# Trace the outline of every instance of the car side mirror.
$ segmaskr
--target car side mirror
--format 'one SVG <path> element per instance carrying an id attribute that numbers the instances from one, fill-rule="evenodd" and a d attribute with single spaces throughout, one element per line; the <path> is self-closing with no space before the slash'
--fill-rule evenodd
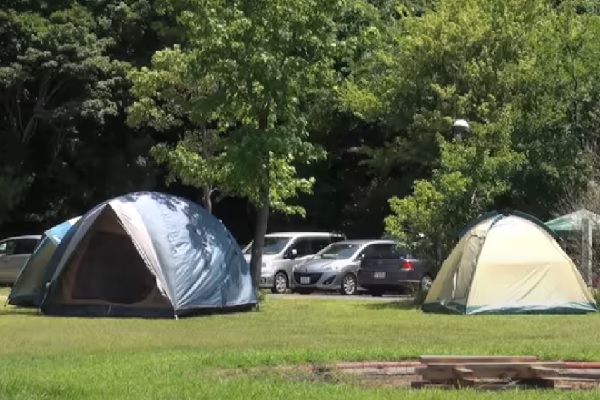
<path id="1" fill-rule="evenodd" d="M 294 260 L 293 259 L 297 258 L 298 253 L 297 250 L 298 249 L 291 249 L 287 252 L 286 257 L 286 258 L 290 259 Z"/>

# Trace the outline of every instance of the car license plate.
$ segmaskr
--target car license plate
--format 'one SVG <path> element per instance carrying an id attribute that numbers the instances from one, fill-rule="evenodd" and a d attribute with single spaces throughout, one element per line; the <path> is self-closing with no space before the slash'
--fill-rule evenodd
<path id="1" fill-rule="evenodd" d="M 374 278 L 377 279 L 384 279 L 386 276 L 386 272 L 374 272 Z"/>
<path id="2" fill-rule="evenodd" d="M 310 277 L 300 277 L 300 283 L 303 284 L 310 284 Z"/>

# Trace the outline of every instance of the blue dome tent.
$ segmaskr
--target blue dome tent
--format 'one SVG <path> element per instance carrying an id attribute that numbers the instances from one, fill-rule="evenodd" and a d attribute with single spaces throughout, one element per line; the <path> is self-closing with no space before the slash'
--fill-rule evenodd
<path id="1" fill-rule="evenodd" d="M 41 305 L 42 313 L 53 315 L 173 317 L 204 311 L 250 309 L 257 301 L 248 264 L 235 240 L 220 221 L 199 205 L 178 197 L 155 192 L 137 192 L 106 201 L 85 214 L 63 239 L 48 266 L 46 279 L 49 284 Z"/>
<path id="2" fill-rule="evenodd" d="M 78 221 L 80 217 L 75 217 L 51 228 L 44 232 L 44 234 L 38 245 L 23 267 L 20 274 L 12 288 L 7 300 L 8 305 L 39 308 L 39 301 L 45 290 L 46 282 L 44 279 L 47 266 L 62 239 L 74 224 Z"/>

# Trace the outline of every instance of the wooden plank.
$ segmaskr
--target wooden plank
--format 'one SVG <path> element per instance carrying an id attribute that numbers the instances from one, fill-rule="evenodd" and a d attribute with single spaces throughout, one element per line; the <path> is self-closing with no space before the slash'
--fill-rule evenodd
<path id="1" fill-rule="evenodd" d="M 573 382 L 592 383 L 600 383 L 599 381 L 595 379 L 584 378 L 574 377 L 570 377 L 559 376 L 555 377 L 551 377 L 543 378 L 543 380 L 553 381 L 558 382 Z"/>
<path id="2" fill-rule="evenodd" d="M 535 356 L 449 356 L 429 355 L 427 356 L 421 356 L 418 360 L 422 363 L 428 364 L 435 363 L 452 363 L 456 364 L 488 362 L 537 362 L 538 358 Z"/>
<path id="3" fill-rule="evenodd" d="M 460 367 L 473 371 L 474 376 L 481 378 L 516 379 L 532 379 L 538 377 L 536 370 L 532 367 L 562 368 L 563 362 L 537 362 L 533 363 L 527 362 L 507 362 L 505 363 L 475 363 L 461 364 Z M 456 375 L 454 369 L 457 365 L 455 364 L 443 364 L 430 364 L 424 369 L 418 371 L 424 380 L 452 380 Z"/>
<path id="4" fill-rule="evenodd" d="M 454 389 L 456 385 L 452 384 L 433 384 L 432 382 L 426 381 L 412 381 L 411 384 L 411 388 L 416 389 L 432 388 L 449 389 Z"/>
<path id="5" fill-rule="evenodd" d="M 589 370 L 567 369 L 559 368 L 535 367 L 530 367 L 536 374 L 540 378 L 550 378 L 555 377 L 558 379 L 562 378 L 585 379 L 594 380 L 600 382 L 600 370 Z"/>
<path id="6" fill-rule="evenodd" d="M 600 370 L 594 370 L 572 369 L 559 369 L 558 372 L 560 377 L 582 378 L 595 380 L 600 382 Z"/>
<path id="7" fill-rule="evenodd" d="M 475 377 L 473 371 L 473 370 L 461 367 L 454 367 L 453 371 L 454 371 L 455 376 L 462 378 L 473 378 Z"/>
<path id="8" fill-rule="evenodd" d="M 513 383 L 491 382 L 492 383 L 487 383 L 477 384 L 473 386 L 474 389 L 480 391 L 496 391 L 513 390 L 518 387 L 520 387 Z"/>
<path id="9" fill-rule="evenodd" d="M 542 378 L 558 376 L 559 374 L 559 370 L 561 369 L 545 367 L 537 366 L 531 366 L 530 368 L 535 376 L 537 377 L 535 378 Z"/>

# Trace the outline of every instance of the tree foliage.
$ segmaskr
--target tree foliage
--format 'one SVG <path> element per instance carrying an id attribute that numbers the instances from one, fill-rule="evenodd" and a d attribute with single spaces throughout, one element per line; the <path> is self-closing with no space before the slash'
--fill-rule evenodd
<path id="1" fill-rule="evenodd" d="M 5 208 L 0 220 L 18 203 L 14 200 L 23 197 L 29 185 L 39 178 L 32 174 L 32 162 L 40 162 L 53 167 L 65 142 L 81 140 L 80 121 L 86 119 L 102 124 L 107 116 L 113 116 L 119 111 L 114 96 L 125 77 L 125 65 L 106 56 L 108 49 L 114 42 L 113 38 L 99 35 L 99 26 L 92 13 L 81 5 L 73 2 L 56 10 L 20 12 L 11 8 L 0 10 L 0 36 L 3 42 L 2 53 L 3 64 L 0 68 L 0 133 L 3 145 L 0 171 L 4 171 L 3 179 L 12 190 L 3 190 L 1 195 L 4 199 L 3 204 L 11 206 Z M 35 154 L 34 146 L 41 142 L 47 145 L 47 151 Z M 43 132 L 44 137 L 35 137 Z"/>
<path id="2" fill-rule="evenodd" d="M 366 118 L 381 119 L 396 131 L 383 148 L 365 150 L 371 155 L 369 163 L 378 170 L 413 159 L 430 168 L 431 178 L 416 181 L 412 195 L 390 200 L 393 213 L 386 221 L 387 231 L 403 240 L 422 232 L 429 238 L 428 245 L 438 248 L 449 245 L 460 226 L 486 209 L 509 204 L 529 211 L 551 206 L 557 199 L 561 182 L 569 181 L 575 184 L 585 182 L 587 166 L 581 156 L 585 134 L 578 124 L 587 117 L 581 111 L 597 80 L 597 50 L 592 38 L 597 32 L 598 23 L 595 16 L 578 14 L 572 2 L 564 2 L 558 9 L 545 1 L 479 1 L 452 0 L 438 3 L 435 9 L 422 15 L 400 18 L 391 26 L 381 52 L 371 59 L 367 74 L 360 71 L 346 90 L 347 105 Z M 455 118 L 465 118 L 473 125 L 473 136 L 465 143 L 449 143 L 451 136 L 450 126 Z"/>
<path id="3" fill-rule="evenodd" d="M 228 192 L 247 197 L 257 204 L 264 202 L 260 192 L 267 184 L 271 206 L 286 212 L 302 212 L 302 208 L 290 206 L 285 201 L 299 192 L 308 192 L 314 180 L 297 177 L 295 165 L 316 160 L 324 156 L 324 152 L 308 141 L 306 113 L 309 101 L 317 96 L 319 91 L 335 82 L 334 57 L 339 54 L 335 16 L 342 10 L 340 1 L 325 5 L 310 1 L 305 2 L 261 1 L 254 2 L 190 1 L 162 1 L 162 12 L 177 15 L 181 30 L 181 40 L 187 45 L 157 52 L 151 69 L 143 69 L 133 74 L 134 92 L 138 100 L 131 108 L 130 120 L 135 124 L 145 120 L 160 130 L 183 124 L 181 117 L 195 129 L 209 124 L 217 128 L 225 138 L 218 148 L 204 154 L 200 151 L 189 151 L 181 144 L 170 154 L 159 152 L 164 160 L 171 157 L 180 161 L 179 166 L 198 164 L 198 168 L 177 168 L 177 177 L 200 186 L 211 184 L 221 186 Z"/>
<path id="4" fill-rule="evenodd" d="M 278 0 L 56 0 L 7 0 L 0 7 L 0 223 L 5 233 L 37 231 L 84 211 L 107 198 L 133 190 L 150 189 L 165 190 L 198 199 L 223 219 L 242 243 L 250 239 L 246 200 L 254 204 L 257 215 L 255 239 L 264 228 L 270 207 L 284 212 L 271 214 L 269 222 L 274 229 L 340 229 L 352 236 L 378 236 L 386 224 L 388 233 L 411 242 L 422 232 L 428 240 L 419 242 L 441 257 L 461 226 L 482 211 L 509 206 L 547 219 L 566 196 L 584 195 L 590 178 L 596 176 L 595 150 L 600 146 L 600 48 L 596 42 L 600 27 L 598 7 L 593 1 L 346 0 L 329 2 Z M 470 136 L 457 141 L 450 128 L 456 118 L 466 118 L 472 127 Z"/>

